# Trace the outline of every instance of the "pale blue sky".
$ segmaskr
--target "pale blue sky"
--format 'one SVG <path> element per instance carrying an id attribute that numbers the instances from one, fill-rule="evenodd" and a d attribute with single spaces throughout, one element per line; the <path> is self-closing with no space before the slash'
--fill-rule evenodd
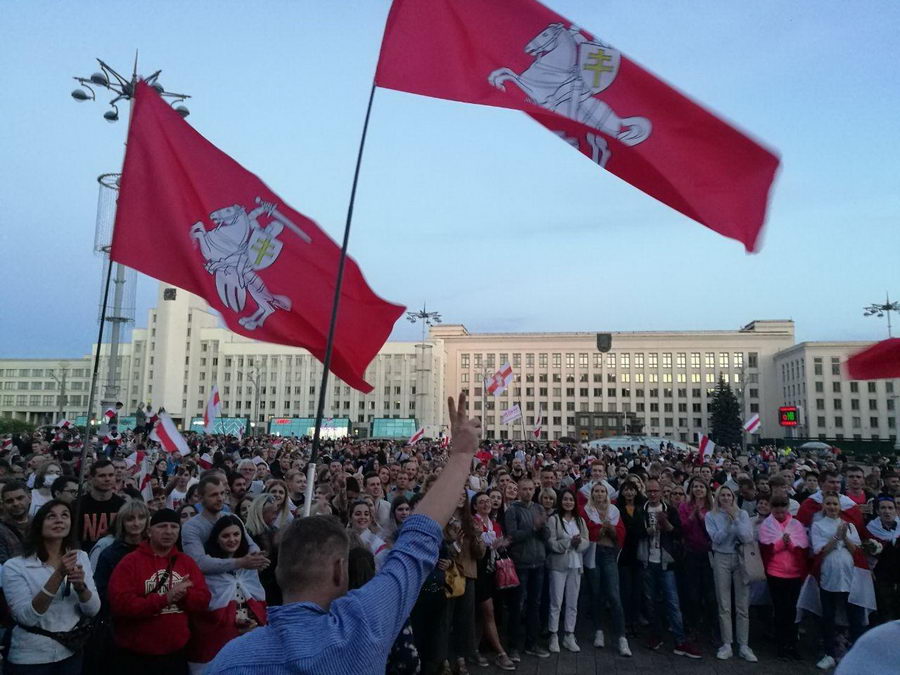
<path id="1" fill-rule="evenodd" d="M 863 319 L 861 306 L 900 292 L 900 80 L 897 64 L 900 2 L 781 2 L 548 0 L 547 4 L 779 151 L 782 159 L 761 252 L 755 255 L 669 209 L 593 165 L 521 113 L 377 91 L 350 248 L 378 294 L 415 309 L 424 303 L 473 331 L 585 331 L 736 328 L 756 318 L 794 318 L 799 339 L 880 339 L 886 335 L 883 320 Z M 0 18 L 0 158 L 0 248 L 4 265 L 0 293 L 0 356 L 65 356 L 85 354 L 95 336 L 101 262 L 91 254 L 97 195 L 95 175 L 120 169 L 126 123 L 107 124 L 101 102 L 76 104 L 69 96 L 74 76 L 93 73 L 95 56 L 128 71 L 137 47 L 144 75 L 161 67 L 166 88 L 192 94 L 190 123 L 338 239 L 342 229 L 362 119 L 389 3 L 385 0 L 262 2 L 6 2 Z M 138 291 L 138 325 L 144 325 L 157 285 L 144 277 Z M 419 331 L 401 320 L 393 339 L 415 338 Z"/>

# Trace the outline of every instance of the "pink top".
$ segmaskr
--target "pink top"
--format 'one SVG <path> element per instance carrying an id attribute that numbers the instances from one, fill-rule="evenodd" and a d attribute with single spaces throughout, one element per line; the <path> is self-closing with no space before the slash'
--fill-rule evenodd
<path id="1" fill-rule="evenodd" d="M 759 536 L 760 543 L 763 547 L 763 554 L 767 574 L 781 578 L 804 578 L 807 573 L 809 542 L 805 527 L 798 521 L 788 514 L 784 522 L 780 522 L 771 515 L 765 519 L 760 527 Z M 786 531 L 789 536 L 790 544 L 786 544 L 783 540 L 783 535 Z"/>

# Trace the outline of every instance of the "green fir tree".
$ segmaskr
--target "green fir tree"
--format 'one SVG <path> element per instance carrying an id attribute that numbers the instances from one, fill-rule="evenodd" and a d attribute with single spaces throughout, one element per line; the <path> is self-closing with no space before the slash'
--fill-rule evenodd
<path id="1" fill-rule="evenodd" d="M 737 399 L 729 384 L 720 378 L 710 400 L 709 407 L 711 415 L 711 425 L 710 436 L 717 446 L 732 447 L 740 447 L 742 440 L 742 424 L 740 407 Z"/>

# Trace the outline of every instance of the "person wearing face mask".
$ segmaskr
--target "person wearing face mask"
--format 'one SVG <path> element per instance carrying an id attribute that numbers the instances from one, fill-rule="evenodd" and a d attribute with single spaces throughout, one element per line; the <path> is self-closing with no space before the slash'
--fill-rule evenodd
<path id="1" fill-rule="evenodd" d="M 194 617 L 188 651 L 188 660 L 192 673 L 203 673 L 203 666 L 213 659 L 223 646 L 232 639 L 266 624 L 266 595 L 256 569 L 238 568 L 231 571 L 205 575 L 211 598 L 208 608 Z M 242 521 L 236 515 L 227 515 L 217 520 L 204 546 L 207 554 L 214 558 L 240 558 L 248 553 L 248 541 Z"/>
<path id="2" fill-rule="evenodd" d="M 59 465 L 54 462 L 48 462 L 37 469 L 34 478 L 34 486 L 31 492 L 31 499 L 30 516 L 33 516 L 41 506 L 52 499 L 51 488 L 55 480 L 61 476 L 61 470 Z"/>

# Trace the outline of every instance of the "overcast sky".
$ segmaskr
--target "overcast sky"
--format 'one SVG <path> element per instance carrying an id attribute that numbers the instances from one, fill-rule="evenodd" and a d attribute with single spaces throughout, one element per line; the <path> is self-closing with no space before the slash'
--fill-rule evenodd
<path id="1" fill-rule="evenodd" d="M 862 306 L 900 293 L 900 81 L 897 65 L 900 3 L 884 0 L 860 4 L 841 1 L 781 2 L 546 0 L 551 7 L 780 152 L 782 160 L 760 254 L 746 255 L 741 244 L 706 229 L 603 171 L 521 113 L 379 90 L 376 95 L 350 246 L 375 291 L 393 302 L 439 310 L 446 322 L 463 323 L 473 332 L 735 329 L 755 319 L 795 319 L 799 340 L 886 338 L 885 320 L 862 317 Z M 139 48 L 139 73 L 163 70 L 160 80 L 169 90 L 190 93 L 191 124 L 217 146 L 263 178 L 282 198 L 340 239 L 363 117 L 389 3 L 385 0 L 226 2 L 31 2 L 3 2 L 0 49 L 4 86 L 0 100 L 0 196 L 0 357 L 85 355 L 95 337 L 102 261 L 92 253 L 97 202 L 96 175 L 120 170 L 127 122 L 108 124 L 103 101 L 76 104 L 69 96 L 75 75 L 91 75 L 97 56 L 127 73 Z M 143 277 L 138 284 L 137 326 L 146 326 L 146 310 L 155 302 L 156 282 Z M 393 339 L 413 339 L 419 331 L 401 319 Z"/>

